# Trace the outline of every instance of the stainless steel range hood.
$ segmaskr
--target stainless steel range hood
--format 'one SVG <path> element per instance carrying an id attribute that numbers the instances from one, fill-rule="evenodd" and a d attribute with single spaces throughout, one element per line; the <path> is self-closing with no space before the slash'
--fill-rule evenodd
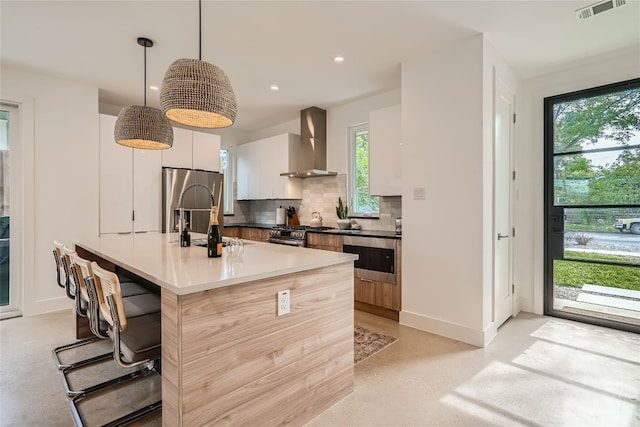
<path id="1" fill-rule="evenodd" d="M 326 111 L 317 107 L 310 107 L 301 111 L 301 124 L 300 143 L 297 170 L 283 173 L 279 175 L 300 178 L 306 178 L 324 176 L 334 176 L 338 173 L 326 170 Z"/>

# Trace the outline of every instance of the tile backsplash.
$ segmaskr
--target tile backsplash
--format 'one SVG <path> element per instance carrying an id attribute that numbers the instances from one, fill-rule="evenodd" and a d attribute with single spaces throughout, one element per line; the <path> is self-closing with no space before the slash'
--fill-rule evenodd
<path id="1" fill-rule="evenodd" d="M 336 227 L 337 216 L 335 208 L 340 196 L 344 202 L 346 198 L 346 174 L 341 174 L 336 176 L 319 177 L 303 179 L 302 192 L 302 199 L 296 200 L 283 200 L 275 199 L 267 200 L 235 201 L 234 209 L 234 215 L 225 217 L 225 224 L 246 223 L 275 224 L 275 212 L 278 207 L 295 206 L 301 224 L 308 225 L 313 212 L 318 212 L 323 219 L 323 226 Z M 359 218 L 355 219 L 364 230 L 395 230 L 395 219 L 402 216 L 401 196 L 381 197 L 379 219 L 365 219 Z"/>

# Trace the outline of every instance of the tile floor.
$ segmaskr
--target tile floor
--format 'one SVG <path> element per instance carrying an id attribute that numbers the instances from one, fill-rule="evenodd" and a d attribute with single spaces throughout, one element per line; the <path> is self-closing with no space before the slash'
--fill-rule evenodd
<path id="1" fill-rule="evenodd" d="M 523 313 L 507 322 L 489 347 L 483 349 L 399 325 L 394 322 L 356 311 L 356 323 L 373 330 L 398 337 L 399 341 L 356 366 L 354 393 L 311 421 L 308 426 L 566 426 L 640 427 L 640 335 Z M 55 367 L 50 351 L 54 346 L 72 341 L 72 318 L 70 311 L 0 321 L 0 426 L 74 426 L 59 373 Z M 152 400 L 160 391 L 155 378 L 148 378 L 118 397 L 112 396 L 85 406 L 91 423 L 107 420 L 124 408 L 128 393 L 148 395 Z M 103 375 L 114 367 L 107 365 L 96 368 L 95 377 Z M 156 426 L 161 422 L 157 417 L 139 425 Z"/>

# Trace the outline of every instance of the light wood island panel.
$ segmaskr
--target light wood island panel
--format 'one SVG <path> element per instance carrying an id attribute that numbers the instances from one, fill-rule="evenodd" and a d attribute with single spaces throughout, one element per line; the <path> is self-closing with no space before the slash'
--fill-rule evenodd
<path id="1" fill-rule="evenodd" d="M 111 264 L 112 269 L 130 274 L 161 294 L 162 365 L 162 424 L 169 427 L 222 425 L 255 426 L 288 424 L 302 425 L 353 391 L 353 269 L 354 255 L 246 241 L 242 255 L 232 255 L 226 250 L 219 259 L 207 258 L 205 249 L 197 246 L 181 248 L 175 235 L 146 233 L 141 235 L 107 235 L 76 244 L 76 249 L 88 259 Z M 277 317 L 277 292 L 288 289 L 291 294 L 291 313 Z"/>
<path id="2" fill-rule="evenodd" d="M 162 332 L 163 426 L 246 425 L 301 425 L 310 420 L 353 391 L 353 268 L 350 262 L 187 295 L 178 295 L 162 288 Z M 291 313 L 277 317 L 276 312 L 276 291 L 291 290 Z"/>

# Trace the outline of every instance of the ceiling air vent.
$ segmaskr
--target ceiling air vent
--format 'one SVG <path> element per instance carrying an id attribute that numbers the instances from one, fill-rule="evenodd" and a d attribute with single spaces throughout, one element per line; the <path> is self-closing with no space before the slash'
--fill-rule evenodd
<path id="1" fill-rule="evenodd" d="M 591 5 L 581 9 L 576 10 L 576 15 L 579 20 L 583 20 L 594 17 L 594 16 L 617 7 L 624 6 L 627 2 L 627 0 L 606 0 Z"/>

